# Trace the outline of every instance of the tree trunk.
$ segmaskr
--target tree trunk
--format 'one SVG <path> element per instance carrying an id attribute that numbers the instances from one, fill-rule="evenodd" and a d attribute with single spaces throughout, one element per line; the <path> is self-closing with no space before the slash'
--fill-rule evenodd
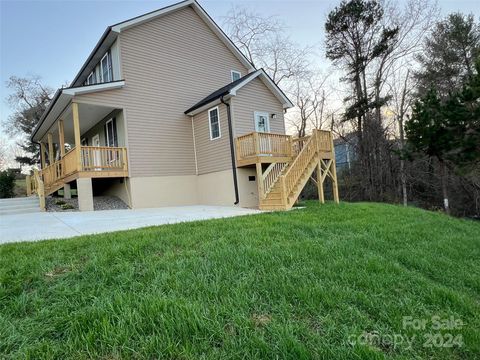
<path id="1" fill-rule="evenodd" d="M 443 199 L 444 209 L 446 214 L 450 215 L 449 201 L 448 198 L 448 186 L 447 184 L 448 180 L 447 173 L 447 169 L 445 161 L 441 160 L 440 161 L 441 179 L 441 183 Z"/>
<path id="2" fill-rule="evenodd" d="M 406 177 L 405 164 L 405 160 L 401 159 L 400 162 L 400 174 L 402 193 L 403 205 L 406 206 L 408 205 L 407 186 Z"/>

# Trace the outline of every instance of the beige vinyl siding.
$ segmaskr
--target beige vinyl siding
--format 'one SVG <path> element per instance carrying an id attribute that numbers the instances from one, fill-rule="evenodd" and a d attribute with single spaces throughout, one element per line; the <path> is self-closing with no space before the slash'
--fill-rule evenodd
<path id="1" fill-rule="evenodd" d="M 263 83 L 260 79 L 256 78 L 239 90 L 232 101 L 233 115 L 235 131 L 235 136 L 240 136 L 255 131 L 254 114 L 256 111 L 269 113 L 270 131 L 272 133 L 285 134 L 285 127 L 283 109 L 282 105 L 267 87 Z M 271 118 L 271 114 L 277 114 L 276 120 Z"/>
<path id="2" fill-rule="evenodd" d="M 221 137 L 210 141 L 210 133 L 208 111 L 209 109 L 202 112 L 194 116 L 193 122 L 195 137 L 195 142 L 197 157 L 198 175 L 224 170 L 231 168 L 231 160 L 229 142 L 229 138 L 227 114 L 226 106 L 222 104 L 218 105 L 219 113 L 219 118 Z"/>
<path id="3" fill-rule="evenodd" d="M 100 121 L 94 126 L 83 134 L 81 135 L 81 139 L 85 138 L 88 139 L 88 145 L 92 147 L 92 141 L 94 136 L 98 134 L 100 142 L 100 146 L 106 146 L 105 127 L 106 121 L 114 117 L 116 118 L 116 125 L 118 141 L 118 146 L 121 147 L 125 146 L 125 139 L 124 120 L 123 115 L 121 111 L 116 111 L 111 114 Z"/>
<path id="4" fill-rule="evenodd" d="M 78 98 L 89 103 L 108 105 L 123 108 L 127 126 L 127 130 L 131 176 L 158 176 L 195 175 L 195 161 L 191 121 L 190 117 L 185 115 L 184 111 L 212 92 L 231 82 L 231 70 L 234 69 L 246 74 L 247 70 L 192 9 L 188 7 L 122 32 L 119 37 L 121 71 L 126 83 L 125 88 L 94 94 L 82 95 Z M 222 138 L 225 136 L 222 128 Z"/>

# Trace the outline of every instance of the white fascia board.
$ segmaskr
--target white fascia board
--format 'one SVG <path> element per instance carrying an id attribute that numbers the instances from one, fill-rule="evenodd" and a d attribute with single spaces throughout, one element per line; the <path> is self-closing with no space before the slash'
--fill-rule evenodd
<path id="1" fill-rule="evenodd" d="M 283 108 L 286 109 L 290 108 L 294 106 L 288 98 L 284 95 L 280 89 L 270 78 L 264 71 L 265 70 L 261 69 L 256 71 L 256 74 L 249 77 L 230 90 L 230 95 L 235 96 L 237 91 L 243 87 L 256 78 L 260 76 L 267 87 L 279 100 L 283 104 Z"/>
<path id="2" fill-rule="evenodd" d="M 186 0 L 173 5 L 144 15 L 119 24 L 112 27 L 111 30 L 115 32 L 119 33 L 130 28 L 143 23 L 177 10 L 187 6 L 193 5 L 196 2 L 193 0 Z"/>
<path id="3" fill-rule="evenodd" d="M 110 90 L 121 88 L 125 86 L 125 81 L 121 80 L 123 81 L 114 81 L 116 82 L 97 84 L 93 85 L 89 85 L 81 87 L 63 89 L 63 94 L 70 95 L 72 96 L 84 94 L 97 92 L 101 91 Z"/>
<path id="4" fill-rule="evenodd" d="M 272 91 L 272 93 L 276 95 L 282 103 L 283 104 L 283 108 L 286 109 L 294 107 L 294 105 L 286 96 L 280 89 L 278 85 L 274 83 L 272 79 L 262 70 L 262 79 L 264 79 L 264 82 L 267 87 Z"/>
<path id="5" fill-rule="evenodd" d="M 229 94 L 233 96 L 235 96 L 237 91 L 246 85 L 251 81 L 256 78 L 260 75 L 262 74 L 261 70 L 257 70 L 255 74 L 250 76 L 237 85 L 231 89 L 230 88 Z"/>

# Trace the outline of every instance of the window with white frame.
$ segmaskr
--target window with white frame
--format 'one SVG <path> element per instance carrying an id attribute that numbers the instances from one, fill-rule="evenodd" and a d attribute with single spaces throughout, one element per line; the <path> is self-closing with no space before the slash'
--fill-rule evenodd
<path id="1" fill-rule="evenodd" d="M 237 71 L 233 70 L 231 72 L 231 76 L 232 82 L 233 82 L 241 78 L 241 73 Z"/>
<path id="2" fill-rule="evenodd" d="M 86 84 L 88 85 L 95 84 L 96 84 L 96 77 L 95 70 L 91 72 L 87 78 Z"/>
<path id="3" fill-rule="evenodd" d="M 110 52 L 108 51 L 101 60 L 100 64 L 101 82 L 108 82 L 113 81 L 113 72 L 111 58 Z"/>
<path id="4" fill-rule="evenodd" d="M 256 132 L 265 132 L 263 133 L 270 132 L 269 114 L 266 112 L 255 111 L 254 113 L 255 129 Z"/>
<path id="5" fill-rule="evenodd" d="M 216 107 L 209 110 L 208 111 L 209 123 L 210 135 L 210 139 L 212 140 L 220 138 L 221 136 L 220 124 L 219 119 L 219 111 L 218 107 Z"/>

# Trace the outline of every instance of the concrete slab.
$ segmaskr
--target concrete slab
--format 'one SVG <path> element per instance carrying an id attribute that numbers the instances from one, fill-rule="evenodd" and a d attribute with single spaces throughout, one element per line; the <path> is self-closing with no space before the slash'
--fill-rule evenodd
<path id="1" fill-rule="evenodd" d="M 116 231 L 159 225 L 201 220 L 230 217 L 253 214 L 262 212 L 258 210 L 230 207 L 196 205 L 198 206 L 167 207 L 161 208 L 126 210 L 112 210 L 81 212 L 46 212 L 25 214 L 5 215 L 0 217 L 0 244 L 6 243 L 50 239 L 67 238 L 82 235 Z"/>

